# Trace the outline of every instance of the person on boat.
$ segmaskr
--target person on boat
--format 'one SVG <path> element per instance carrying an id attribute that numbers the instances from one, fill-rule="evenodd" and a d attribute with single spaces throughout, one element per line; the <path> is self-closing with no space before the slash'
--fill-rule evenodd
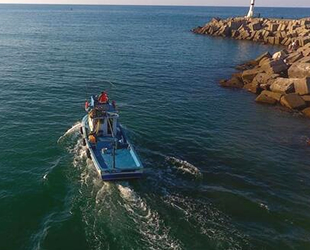
<path id="1" fill-rule="evenodd" d="M 93 119 L 97 117 L 97 110 L 94 108 L 90 110 L 89 113 L 90 118 Z"/>
<path id="2" fill-rule="evenodd" d="M 107 93 L 103 91 L 104 92 L 101 92 L 100 96 L 98 98 L 98 102 L 102 104 L 108 103 L 108 97 Z"/>
<path id="3" fill-rule="evenodd" d="M 90 111 L 89 110 L 89 104 L 87 100 L 85 102 L 85 107 L 84 107 L 86 112 Z"/>
<path id="4" fill-rule="evenodd" d="M 91 133 L 88 138 L 89 142 L 93 144 L 96 144 L 97 142 L 96 136 L 92 133 Z"/>
<path id="5" fill-rule="evenodd" d="M 113 107 L 116 111 L 116 103 L 113 99 L 112 104 Z"/>

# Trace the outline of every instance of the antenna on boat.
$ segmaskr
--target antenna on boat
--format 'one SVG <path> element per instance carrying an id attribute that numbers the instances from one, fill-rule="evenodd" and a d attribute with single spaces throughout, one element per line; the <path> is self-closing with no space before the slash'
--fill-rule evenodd
<path id="1" fill-rule="evenodd" d="M 251 0 L 251 3 L 249 11 L 246 17 L 248 18 L 252 18 L 254 15 L 254 10 L 255 0 Z"/>

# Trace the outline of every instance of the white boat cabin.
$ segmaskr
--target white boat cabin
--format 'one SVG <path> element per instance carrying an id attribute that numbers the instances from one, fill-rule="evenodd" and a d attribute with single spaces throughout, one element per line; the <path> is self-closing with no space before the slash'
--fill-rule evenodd
<path id="1" fill-rule="evenodd" d="M 95 133 L 99 136 L 108 137 L 114 137 L 117 135 L 117 131 L 118 121 L 119 116 L 117 112 L 113 106 L 109 103 L 102 104 L 98 103 L 92 98 L 91 101 L 90 110 L 88 113 L 88 122 L 90 130 L 90 132 Z"/>

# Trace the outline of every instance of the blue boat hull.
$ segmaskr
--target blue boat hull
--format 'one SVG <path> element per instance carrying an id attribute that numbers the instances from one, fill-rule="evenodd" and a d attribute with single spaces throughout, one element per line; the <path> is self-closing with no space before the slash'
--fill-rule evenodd
<path id="1" fill-rule="evenodd" d="M 111 159 L 111 155 L 102 152 L 105 147 L 109 147 L 104 142 L 100 142 L 96 145 L 92 144 L 88 139 L 88 131 L 89 129 L 87 121 L 88 116 L 85 116 L 82 121 L 82 125 L 81 132 L 87 148 L 87 155 L 92 161 L 97 171 L 99 176 L 105 181 L 125 180 L 132 179 L 140 179 L 143 175 L 143 167 L 136 153 L 128 141 L 128 149 L 120 149 L 116 150 L 116 166 L 112 167 Z"/>

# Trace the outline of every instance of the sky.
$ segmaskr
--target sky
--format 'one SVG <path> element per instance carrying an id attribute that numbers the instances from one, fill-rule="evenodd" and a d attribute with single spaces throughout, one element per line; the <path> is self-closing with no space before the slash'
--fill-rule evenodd
<path id="1" fill-rule="evenodd" d="M 249 6 L 250 0 L 196 0 L 0 0 L 0 3 L 26 3 L 49 4 L 98 4 L 121 5 L 174 5 L 197 6 Z M 263 0 L 256 0 L 256 6 L 286 7 L 310 7 L 310 0 Z"/>

